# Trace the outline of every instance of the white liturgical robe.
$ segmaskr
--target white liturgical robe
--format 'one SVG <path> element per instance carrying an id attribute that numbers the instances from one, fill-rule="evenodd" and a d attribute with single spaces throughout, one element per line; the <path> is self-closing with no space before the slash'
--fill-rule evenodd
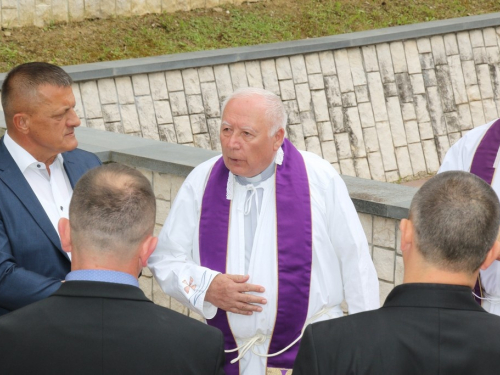
<path id="1" fill-rule="evenodd" d="M 311 198 L 313 245 L 310 292 L 307 319 L 323 311 L 314 321 L 318 321 L 343 316 L 340 306 L 345 297 L 350 313 L 379 308 L 378 278 L 368 249 L 366 237 L 343 180 L 329 163 L 314 154 L 301 151 L 305 163 L 309 181 Z M 163 290 L 189 308 L 209 319 L 215 316 L 217 308 L 204 300 L 207 288 L 218 272 L 200 266 L 199 242 L 199 222 L 204 191 L 212 166 L 221 156 L 206 161 L 195 168 L 185 181 L 178 193 L 159 237 L 159 243 L 148 264 Z M 250 316 L 228 313 L 229 323 L 239 347 L 259 333 L 267 337 L 264 342 L 253 346 L 253 351 L 263 354 L 267 353 L 276 316 L 277 304 L 277 271 L 275 174 L 260 183 L 259 187 L 263 189 L 262 201 L 247 272 L 245 272 L 245 203 L 247 196 L 247 187 L 239 184 L 230 172 L 233 188 L 228 245 L 227 274 L 250 274 L 250 283 L 264 286 L 266 290 L 262 295 L 268 301 L 261 312 Z M 240 361 L 240 373 L 246 375 L 265 375 L 266 358 L 257 356 L 250 349 Z"/>
<path id="2" fill-rule="evenodd" d="M 453 145 L 448 151 L 439 170 L 439 173 L 452 170 L 470 171 L 471 165 L 477 148 L 483 137 L 494 121 L 476 128 L 470 131 Z M 489 312 L 500 316 L 500 262 L 495 260 L 488 269 L 480 271 L 481 277 L 481 281 L 485 294 L 485 298 L 482 302 L 482 307 Z M 499 174 L 495 173 L 491 186 L 500 198 L 500 179 Z M 496 164 L 495 168 L 498 168 L 499 157 L 497 156 Z"/>

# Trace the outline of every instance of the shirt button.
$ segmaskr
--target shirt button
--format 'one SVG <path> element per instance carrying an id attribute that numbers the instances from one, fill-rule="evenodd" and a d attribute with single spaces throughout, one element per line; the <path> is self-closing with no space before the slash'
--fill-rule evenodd
<path id="1" fill-rule="evenodd" d="M 63 206 L 60 206 L 60 210 L 63 211 Z"/>
<path id="2" fill-rule="evenodd" d="M 41 165 L 39 164 L 37 164 L 37 168 L 41 168 Z"/>

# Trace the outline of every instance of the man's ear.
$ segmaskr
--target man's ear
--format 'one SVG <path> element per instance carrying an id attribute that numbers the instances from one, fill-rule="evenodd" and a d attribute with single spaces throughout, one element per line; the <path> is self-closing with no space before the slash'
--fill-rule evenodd
<path id="1" fill-rule="evenodd" d="M 18 132 L 22 134 L 27 134 L 29 131 L 29 119 L 27 114 L 23 113 L 16 113 L 13 117 L 13 125 L 17 132 Z"/>
<path id="2" fill-rule="evenodd" d="M 61 241 L 61 245 L 63 250 L 68 253 L 72 251 L 71 233 L 69 232 L 71 231 L 70 224 L 69 220 L 65 218 L 61 218 L 58 223 L 58 228 Z"/>
<path id="3" fill-rule="evenodd" d="M 496 260 L 500 260 L 500 241 L 496 240 L 493 245 L 491 249 L 488 252 L 486 257 L 484 261 L 480 267 L 481 271 L 486 269 Z"/>
<path id="4" fill-rule="evenodd" d="M 139 257 L 142 267 L 146 267 L 147 265 L 147 261 L 150 256 L 153 252 L 157 246 L 158 238 L 153 236 L 148 236 L 143 242 L 139 253 Z"/>
<path id="5" fill-rule="evenodd" d="M 274 151 L 277 151 L 281 145 L 282 145 L 284 140 L 285 131 L 282 127 L 281 129 L 280 127 L 273 137 L 274 139 L 273 147 Z"/>
<path id="6" fill-rule="evenodd" d="M 399 227 L 401 234 L 401 251 L 404 252 L 410 250 L 414 241 L 414 228 L 413 224 L 410 220 L 406 219 L 402 219 Z"/>

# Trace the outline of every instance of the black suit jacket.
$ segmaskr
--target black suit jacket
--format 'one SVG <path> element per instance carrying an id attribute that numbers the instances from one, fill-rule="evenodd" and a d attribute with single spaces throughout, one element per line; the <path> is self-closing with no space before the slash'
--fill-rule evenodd
<path id="1" fill-rule="evenodd" d="M 490 375 L 500 373 L 500 317 L 488 313 L 473 300 L 470 287 L 436 284 L 405 284 L 396 287 L 389 295 L 383 307 L 378 310 L 366 312 L 314 324 L 306 329 L 293 370 L 294 375 L 344 374 L 417 375 Z"/>
<path id="2" fill-rule="evenodd" d="M 224 374 L 223 369 L 224 358 L 222 333 L 218 330 L 168 309 L 153 304 L 139 288 L 121 284 L 84 281 L 68 281 L 50 297 L 0 317 L 0 373 L 12 375 L 22 374 L 83 375 L 169 374 L 176 375 Z"/>

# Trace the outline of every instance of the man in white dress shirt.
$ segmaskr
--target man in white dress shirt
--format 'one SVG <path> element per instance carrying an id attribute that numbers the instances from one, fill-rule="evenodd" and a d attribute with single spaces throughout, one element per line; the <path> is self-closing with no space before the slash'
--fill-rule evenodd
<path id="1" fill-rule="evenodd" d="M 453 145 L 448 151 L 440 168 L 438 173 L 451 170 L 460 170 L 470 172 L 480 177 L 492 186 L 493 190 L 500 196 L 500 177 L 495 172 L 499 165 L 500 156 L 500 119 L 497 119 L 470 131 Z M 475 291 L 476 299 L 482 306 L 488 312 L 500 315 L 500 261 L 493 261 L 491 266 L 485 270 L 480 270 L 480 277 L 479 281 L 476 285 Z"/>
<path id="2" fill-rule="evenodd" d="M 75 100 L 71 86 L 72 80 L 64 70 L 52 64 L 35 62 L 20 65 L 9 72 L 2 85 L 2 103 L 8 132 L 0 140 L 0 315 L 19 308 L 48 296 L 58 289 L 70 269 L 70 260 L 61 247 L 57 229 L 59 219 L 66 216 L 74 184 L 89 169 L 101 164 L 95 155 L 78 149 L 74 129 L 81 123 L 74 109 Z"/>
<path id="3" fill-rule="evenodd" d="M 268 374 L 290 374 L 302 330 L 308 323 L 342 316 L 341 303 L 345 298 L 351 313 L 379 308 L 378 281 L 361 224 L 343 181 L 330 164 L 312 153 L 299 151 L 284 137 L 287 118 L 283 104 L 277 96 L 263 89 L 246 88 L 236 91 L 223 104 L 220 136 L 222 155 L 204 162 L 193 170 L 180 189 L 159 237 L 159 244 L 149 261 L 149 266 L 164 291 L 206 318 L 208 323 L 221 329 L 225 334 L 227 374 L 263 375 Z"/>

